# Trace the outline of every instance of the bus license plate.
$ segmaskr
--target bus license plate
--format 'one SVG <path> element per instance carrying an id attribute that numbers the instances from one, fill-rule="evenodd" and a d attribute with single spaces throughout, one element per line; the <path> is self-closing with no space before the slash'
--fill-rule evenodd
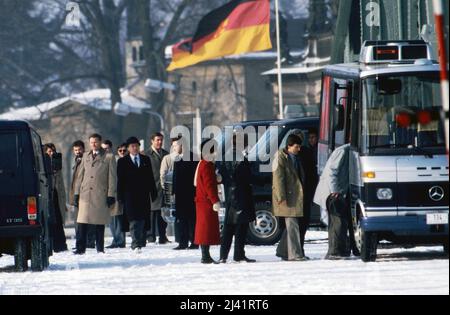
<path id="1" fill-rule="evenodd" d="M 440 213 L 434 213 L 430 214 L 427 214 L 427 225 L 444 225 L 449 223 L 449 216 L 448 214 Z"/>

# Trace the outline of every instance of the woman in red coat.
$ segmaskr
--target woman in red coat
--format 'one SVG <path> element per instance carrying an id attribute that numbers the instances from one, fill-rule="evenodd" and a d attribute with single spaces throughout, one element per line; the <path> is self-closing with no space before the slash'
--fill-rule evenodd
<path id="1" fill-rule="evenodd" d="M 209 140 L 202 143 L 201 149 L 202 151 L 202 159 L 198 165 L 195 178 L 196 194 L 196 217 L 195 244 L 200 245 L 202 250 L 202 258 L 201 262 L 204 264 L 218 264 L 212 258 L 210 254 L 210 246 L 215 245 L 221 245 L 220 234 L 218 210 L 220 210 L 220 201 L 218 191 L 218 182 L 215 171 L 214 156 L 214 140 Z"/>

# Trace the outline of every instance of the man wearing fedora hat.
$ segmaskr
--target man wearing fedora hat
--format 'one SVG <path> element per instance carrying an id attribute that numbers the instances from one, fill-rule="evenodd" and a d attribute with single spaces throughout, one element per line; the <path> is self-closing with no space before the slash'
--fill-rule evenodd
<path id="1" fill-rule="evenodd" d="M 118 183 L 117 186 L 117 193 L 119 202 L 123 205 L 124 213 L 124 220 L 129 222 L 129 229 L 132 239 L 131 249 L 139 253 L 146 244 L 146 222 L 150 218 L 151 204 L 152 200 L 156 200 L 158 194 L 155 182 L 150 158 L 140 153 L 140 143 L 137 138 L 132 137 L 127 140 L 127 146 L 129 154 L 118 161 L 117 174 Z"/>

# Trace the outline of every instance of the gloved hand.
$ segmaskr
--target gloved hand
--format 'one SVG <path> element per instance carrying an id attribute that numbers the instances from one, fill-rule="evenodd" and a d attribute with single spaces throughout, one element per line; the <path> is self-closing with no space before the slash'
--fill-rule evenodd
<path id="1" fill-rule="evenodd" d="M 75 208 L 79 208 L 79 204 L 80 196 L 78 195 L 74 195 L 74 206 Z"/>
<path id="2" fill-rule="evenodd" d="M 107 202 L 106 200 L 108 208 L 110 208 L 116 203 L 116 199 L 113 197 L 107 197 Z"/>
<path id="3" fill-rule="evenodd" d="M 215 212 L 219 212 L 221 208 L 221 206 L 220 202 L 218 202 L 213 205 L 213 209 Z"/>

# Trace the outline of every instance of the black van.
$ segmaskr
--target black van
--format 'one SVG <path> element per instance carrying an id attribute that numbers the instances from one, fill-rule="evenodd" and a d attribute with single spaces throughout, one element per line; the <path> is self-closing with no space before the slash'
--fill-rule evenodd
<path id="1" fill-rule="evenodd" d="M 28 260 L 31 259 L 31 270 L 36 271 L 41 271 L 47 268 L 49 264 L 49 257 L 51 253 L 51 237 L 49 232 L 50 212 L 50 188 L 51 182 L 46 161 L 43 153 L 41 139 L 37 132 L 26 122 L 18 121 L 0 121 L 0 254 L 15 255 L 15 265 L 16 271 L 26 271 L 28 267 Z"/>

